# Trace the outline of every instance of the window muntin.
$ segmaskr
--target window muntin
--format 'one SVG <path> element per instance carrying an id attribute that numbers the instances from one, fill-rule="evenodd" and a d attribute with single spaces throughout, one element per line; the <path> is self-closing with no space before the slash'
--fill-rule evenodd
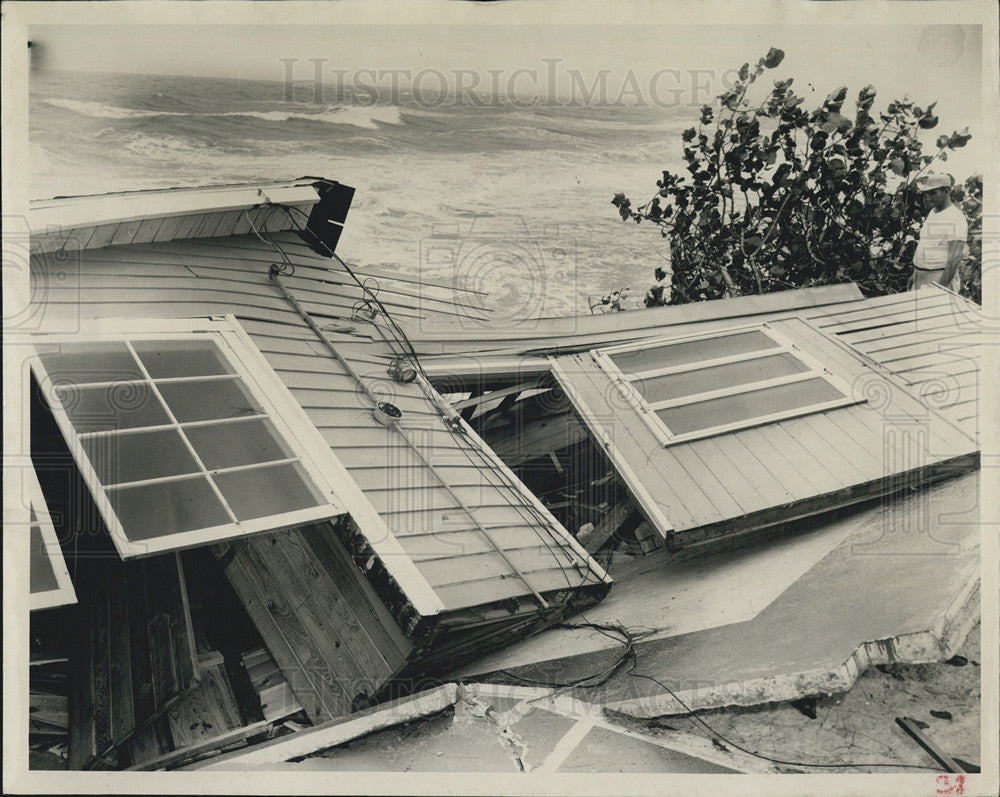
<path id="1" fill-rule="evenodd" d="M 762 419 L 790 411 L 821 405 L 844 397 L 842 393 L 820 377 L 810 379 L 781 384 L 656 410 L 656 414 L 672 432 L 678 435 L 701 431 L 720 426 L 729 426 L 746 421 Z"/>
<path id="2" fill-rule="evenodd" d="M 247 365 L 254 360 L 240 349 L 248 347 L 237 335 L 220 331 L 214 333 L 120 334 L 106 339 L 62 342 L 52 346 L 39 346 L 35 367 L 48 386 L 49 402 L 123 558 L 161 552 L 261 531 L 329 518 L 343 511 L 332 503 L 332 492 L 309 460 L 297 436 L 268 399 L 267 390 L 285 389 L 272 372 Z M 298 437 L 316 431 L 299 428 Z"/>
<path id="3" fill-rule="evenodd" d="M 731 386 L 772 379 L 808 371 L 809 367 L 788 352 L 763 356 L 716 365 L 699 367 L 688 370 L 635 379 L 632 384 L 647 402 L 655 403 L 717 390 L 723 390 Z"/>
<path id="4" fill-rule="evenodd" d="M 657 343 L 645 342 L 592 351 L 592 355 L 663 444 L 667 445 L 856 403 L 847 384 L 765 323 L 754 328 Z"/>

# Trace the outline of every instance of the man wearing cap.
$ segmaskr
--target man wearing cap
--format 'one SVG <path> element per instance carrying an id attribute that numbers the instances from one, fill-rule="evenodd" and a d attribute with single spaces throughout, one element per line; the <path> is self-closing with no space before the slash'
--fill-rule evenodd
<path id="1" fill-rule="evenodd" d="M 928 285 L 939 284 L 958 292 L 961 286 L 959 266 L 964 256 L 968 227 L 966 217 L 951 201 L 950 195 L 953 179 L 949 174 L 928 174 L 916 179 L 916 187 L 921 193 L 922 201 L 927 214 L 920 231 L 919 240 L 914 256 L 914 272 L 910 281 L 910 289 L 915 290 Z"/>

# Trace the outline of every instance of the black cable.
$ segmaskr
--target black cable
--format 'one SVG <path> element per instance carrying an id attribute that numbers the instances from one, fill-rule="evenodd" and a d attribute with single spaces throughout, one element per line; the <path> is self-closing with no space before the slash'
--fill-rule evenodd
<path id="1" fill-rule="evenodd" d="M 560 689 L 575 688 L 594 688 L 602 685 L 608 681 L 629 659 L 634 658 L 634 638 L 630 631 L 622 625 L 587 622 L 581 623 L 559 623 L 552 626 L 554 628 L 594 628 L 610 638 L 615 639 L 609 632 L 620 634 L 623 641 L 625 645 L 625 651 L 608 667 L 595 674 L 565 682 L 551 681 L 544 681 L 526 678 L 506 670 L 499 670 L 501 674 L 529 685 Z M 585 683 L 596 679 L 601 679 L 594 683 Z"/>
<path id="2" fill-rule="evenodd" d="M 244 210 L 244 215 L 247 219 L 252 231 L 259 240 L 270 245 L 277 250 L 283 261 L 283 265 L 274 264 L 275 273 L 284 274 L 289 276 L 294 275 L 295 271 L 294 265 L 281 247 L 276 244 L 273 240 L 264 237 L 250 218 L 248 214 Z M 273 211 L 273 207 L 269 207 L 268 215 L 265 218 L 265 228 L 267 219 Z M 253 210 L 262 206 L 258 204 L 251 209 Z M 272 203 L 268 202 L 264 204 L 270 206 Z"/>
<path id="3" fill-rule="evenodd" d="M 626 648 L 613 664 L 596 674 L 566 682 L 539 681 L 522 677 L 505 670 L 498 671 L 508 677 L 532 685 L 554 688 L 595 688 L 605 684 L 631 659 L 632 665 L 626 674 L 630 677 L 643 678 L 654 682 L 674 698 L 685 710 L 690 718 L 700 723 L 716 740 L 757 758 L 781 765 L 829 769 L 834 768 L 890 767 L 936 771 L 946 771 L 938 767 L 887 762 L 857 763 L 824 763 L 781 760 L 746 748 L 732 741 L 715 730 L 701 717 L 694 713 L 678 695 L 665 684 L 651 676 L 635 672 L 638 661 L 635 651 L 635 638 L 625 626 L 587 622 L 578 624 L 558 623 L 551 627 L 560 628 L 593 628 L 614 639 L 608 631 L 621 634 Z M 378 281 L 370 277 L 363 282 L 337 254 L 321 241 L 320 242 L 341 265 L 370 299 L 362 303 L 367 306 L 375 303 L 392 327 L 397 344 L 405 343 L 415 365 L 429 385 L 430 381 L 412 343 L 378 298 Z M 475 447 L 483 464 L 491 471 L 503 477 L 499 486 L 510 490 L 520 497 L 520 491 L 512 484 L 507 484 L 506 474 Z M 254 228 L 255 234 L 278 250 L 285 262 L 286 268 L 278 267 L 282 273 L 294 273 L 294 266 L 278 244 L 262 237 Z M 526 508 L 534 515 L 537 523 L 545 520 L 534 506 L 526 505 L 519 501 L 515 508 L 519 513 Z M 588 557 L 586 574 L 581 585 L 573 585 L 566 574 L 567 585 L 577 587 L 587 584 L 593 571 Z M 291 219 L 291 210 L 296 210 L 306 216 L 300 209 L 269 202 L 267 204 L 285 209 Z M 564 574 L 564 569 L 550 546 L 546 544 Z M 541 541 L 546 543 L 536 527 L 529 524 Z M 376 283 L 374 291 L 366 284 L 370 278 Z M 461 448 L 470 462 L 475 465 L 467 449 Z M 566 548 L 558 540 L 557 547 Z M 586 683 L 597 679 L 596 683 Z M 548 529 L 546 521 L 543 526 Z"/>
<path id="4" fill-rule="evenodd" d="M 570 589 L 578 589 L 590 583 L 601 583 L 602 579 L 598 576 L 591 563 L 592 559 L 588 556 L 582 560 L 586 569 L 579 584 L 574 584 L 570 579 L 566 567 L 560 560 L 553 546 L 563 551 L 572 566 L 576 566 L 580 559 L 572 547 L 557 537 L 544 515 L 531 502 L 525 502 L 519 489 L 511 482 L 506 473 L 487 457 L 486 453 L 474 445 L 479 462 L 474 461 L 468 448 L 459 447 L 465 457 L 473 467 L 485 467 L 497 477 L 500 483 L 492 486 L 508 491 L 516 500 L 511 507 L 525 520 L 527 525 L 550 554 Z M 389 331 L 398 346 L 406 345 L 411 359 L 428 386 L 431 382 L 411 341 L 377 296 L 378 281 L 370 277 L 363 281 L 359 279 L 351 267 L 323 241 L 318 241 L 352 278 L 361 290 L 363 297 L 366 293 L 371 300 L 363 300 L 363 304 L 369 306 L 374 303 L 391 326 Z M 294 210 L 306 218 L 308 227 L 308 216 L 300 209 L 267 200 L 268 206 L 284 209 L 295 228 L 302 230 L 292 214 Z M 278 244 L 268 239 L 270 244 L 280 252 L 287 263 L 291 265 L 290 260 Z M 446 423 L 456 431 L 464 431 L 461 425 L 456 425 L 442 415 Z M 389 339 L 384 337 L 395 357 L 407 356 L 398 354 Z M 374 292 L 367 284 L 368 279 L 372 279 L 377 287 Z M 542 535 L 539 526 L 544 529 L 549 539 Z"/>
<path id="5" fill-rule="evenodd" d="M 541 534 L 536 524 L 545 528 L 555 546 L 565 551 L 568 546 L 555 537 L 546 518 L 532 505 L 524 503 L 520 491 L 508 478 L 506 473 L 495 465 L 478 447 L 473 447 L 479 456 L 478 467 L 486 467 L 499 478 L 500 484 L 493 486 L 507 490 L 518 499 L 514 506 L 515 511 L 524 518 L 541 543 L 550 551 L 558 568 L 563 574 L 569 588 L 575 589 L 591 582 L 592 575 L 596 583 L 600 583 L 588 557 L 584 561 L 586 568 L 580 584 L 573 584 L 549 542 Z M 352 268 L 324 242 L 318 241 L 331 257 L 335 258 L 365 294 L 371 297 L 365 304 L 375 303 L 391 327 L 390 331 L 398 346 L 405 345 L 414 364 L 427 384 L 431 382 L 411 341 L 378 297 L 366 283 L 370 278 L 378 285 L 377 281 L 370 277 L 363 281 L 358 278 Z M 308 216 L 299 208 L 269 202 L 272 206 L 284 209 L 295 227 L 302 231 L 291 212 L 296 211 L 308 220 Z M 473 466 L 478 466 L 467 449 L 462 448 L 464 455 Z M 578 560 L 574 551 L 572 556 L 566 555 L 574 565 Z M 272 241 L 272 245 L 284 254 L 278 245 Z M 399 356 L 387 339 L 393 354 Z M 531 513 L 530 518 L 524 515 L 525 509 Z M 458 431 L 462 430 L 461 426 L 454 427 Z"/>
<path id="6" fill-rule="evenodd" d="M 890 762 L 828 763 L 793 761 L 780 759 L 751 750 L 734 742 L 716 730 L 697 714 L 668 686 L 652 676 L 634 672 L 639 662 L 635 646 L 636 636 L 623 625 L 597 623 L 588 621 L 584 623 L 560 623 L 552 627 L 570 628 L 593 628 L 612 638 L 608 631 L 620 634 L 626 648 L 611 666 L 595 674 L 565 682 L 530 679 L 505 670 L 497 671 L 502 675 L 529 685 L 559 689 L 581 688 L 588 689 L 600 687 L 609 681 L 629 659 L 632 663 L 626 674 L 630 677 L 643 678 L 654 682 L 674 698 L 685 710 L 689 718 L 701 724 L 717 742 L 733 747 L 748 755 L 780 765 L 810 768 L 835 769 L 839 768 L 890 767 L 931 771 L 948 771 L 938 767 Z M 599 678 L 596 683 L 586 683 Z"/>

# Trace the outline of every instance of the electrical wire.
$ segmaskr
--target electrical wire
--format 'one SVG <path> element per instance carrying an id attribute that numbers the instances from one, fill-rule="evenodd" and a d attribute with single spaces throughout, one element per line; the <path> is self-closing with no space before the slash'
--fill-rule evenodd
<path id="1" fill-rule="evenodd" d="M 754 757 L 781 765 L 801 767 L 831 769 L 837 768 L 890 767 L 936 771 L 949 771 L 940 767 L 892 762 L 861 762 L 855 763 L 835 762 L 825 763 L 782 760 L 751 750 L 732 741 L 710 726 L 703 718 L 698 715 L 672 690 L 665 684 L 652 676 L 634 672 L 637 661 L 636 657 L 631 668 L 626 674 L 630 677 L 647 679 L 655 683 L 663 689 L 685 709 L 687 717 L 698 722 L 716 739 L 723 744 L 728 745 Z"/>
<path id="2" fill-rule="evenodd" d="M 837 769 L 843 768 L 856 769 L 867 767 L 881 768 L 890 767 L 928 771 L 947 771 L 940 767 L 892 762 L 859 762 L 855 763 L 835 762 L 806 762 L 781 759 L 755 751 L 734 742 L 715 729 L 693 710 L 669 687 L 661 681 L 651 676 L 635 672 L 638 662 L 638 655 L 635 645 L 638 637 L 623 625 L 598 623 L 588 621 L 583 623 L 561 623 L 552 627 L 571 629 L 593 628 L 612 638 L 611 633 L 617 634 L 622 638 L 615 641 L 622 641 L 626 648 L 610 666 L 594 674 L 569 681 L 549 681 L 526 678 L 508 670 L 499 670 L 499 674 L 528 685 L 553 688 L 557 690 L 578 689 L 593 689 L 604 685 L 631 660 L 631 664 L 625 674 L 630 677 L 642 678 L 656 683 L 684 708 L 687 717 L 701 724 L 718 743 L 729 746 L 751 756 L 780 765 L 808 768 Z"/>
<path id="3" fill-rule="evenodd" d="M 734 742 L 713 728 L 699 716 L 666 684 L 652 676 L 635 672 L 638 662 L 635 646 L 635 635 L 623 625 L 598 623 L 587 621 L 583 623 L 557 623 L 552 628 L 592 628 L 613 639 L 612 633 L 620 636 L 625 648 L 613 663 L 597 673 L 567 682 L 545 681 L 526 678 L 504 669 L 498 672 L 523 683 L 559 689 L 596 688 L 605 684 L 631 660 L 626 676 L 645 679 L 658 685 L 683 707 L 688 717 L 700 723 L 715 740 L 757 758 L 781 765 L 811 768 L 833 769 L 837 768 L 890 767 L 931 771 L 945 771 L 939 767 L 891 762 L 827 763 L 783 760 L 751 750 Z M 378 297 L 379 283 L 373 276 L 361 281 L 351 268 L 324 243 L 320 242 L 354 280 L 367 298 L 360 303 L 364 306 L 376 306 L 391 326 L 396 343 L 401 346 L 405 343 L 414 364 L 427 384 L 431 383 L 412 343 Z M 247 215 L 251 227 L 257 237 L 277 250 L 284 261 L 284 267 L 277 267 L 281 273 L 294 274 L 294 266 L 284 251 L 277 243 L 262 236 Z M 505 472 L 495 466 L 478 447 L 474 447 L 483 465 L 495 474 L 503 476 L 500 485 L 515 492 L 517 498 L 521 498 L 520 491 L 507 481 Z M 547 530 L 549 523 L 536 508 L 519 501 L 515 507 L 520 512 L 527 508 Z M 567 582 L 571 588 L 589 583 L 589 575 L 595 575 L 588 556 L 585 561 L 588 571 L 582 584 L 574 586 L 566 575 Z M 295 210 L 305 216 L 303 210 L 269 202 L 265 204 L 283 208 L 294 221 L 290 210 Z M 528 523 L 540 540 L 546 543 L 536 527 Z M 463 447 L 462 451 L 474 466 L 470 451 Z M 545 547 L 555 556 L 555 552 L 547 543 Z M 565 575 L 565 570 L 556 558 L 559 568 Z M 374 289 L 367 284 L 369 279 L 374 283 Z M 564 551 L 565 546 L 557 544 Z"/>
<path id="4" fill-rule="evenodd" d="M 516 500 L 513 505 L 516 512 L 522 516 L 543 545 L 552 555 L 557 567 L 563 574 L 569 588 L 575 589 L 590 583 L 600 583 L 603 579 L 594 571 L 590 557 L 580 558 L 572 548 L 556 537 L 547 518 L 528 502 L 524 502 L 521 492 L 511 481 L 505 472 L 487 457 L 477 446 L 473 446 L 480 462 L 473 461 L 470 450 L 464 447 L 459 448 L 474 467 L 484 467 L 499 478 L 500 484 L 492 486 L 508 490 Z M 406 346 L 407 352 L 403 355 L 409 357 L 427 385 L 431 382 L 410 339 L 378 297 L 377 289 L 373 291 L 367 283 L 370 278 L 378 288 L 378 281 L 370 277 L 361 281 L 351 267 L 324 242 L 318 241 L 332 258 L 336 259 L 369 299 L 364 303 L 376 305 L 385 319 L 391 326 L 391 335 L 398 347 Z M 551 543 L 566 553 L 568 561 L 575 566 L 579 560 L 587 567 L 580 584 L 573 584 L 556 554 Z M 295 227 L 302 231 L 292 214 L 294 210 L 308 220 L 307 214 L 298 208 L 268 201 L 274 207 L 284 209 Z M 465 432 L 460 422 L 453 424 L 450 418 L 445 417 L 445 421 L 453 430 Z M 551 542 L 543 538 L 538 528 L 539 524 L 549 535 Z M 389 339 L 383 336 L 394 355 L 398 355 Z M 276 243 L 269 241 L 273 247 L 280 249 L 287 262 L 287 257 Z M 525 517 L 524 510 L 530 511 L 531 517 Z M 438 398 L 430 396 L 436 405 Z"/>
<path id="5" fill-rule="evenodd" d="M 607 624 L 587 621 L 583 623 L 558 623 L 551 627 L 556 628 L 575 629 L 592 628 L 614 640 L 625 643 L 625 650 L 612 664 L 595 674 L 565 682 L 537 680 L 523 677 L 506 670 L 497 671 L 506 676 L 529 685 L 559 689 L 586 688 L 596 688 L 608 682 L 635 654 L 634 650 L 635 638 L 629 630 L 620 624 Z M 612 633 L 621 635 L 620 640 L 613 637 Z M 586 683 L 597 679 L 595 683 Z"/>
<path id="6" fill-rule="evenodd" d="M 276 250 L 283 261 L 283 265 L 279 267 L 279 273 L 284 274 L 289 276 L 294 275 L 295 271 L 294 265 L 280 246 L 272 240 L 263 236 L 250 217 L 246 210 L 243 214 L 256 237 L 264 243 L 269 245 Z M 256 209 L 263 206 L 271 206 L 270 200 L 265 203 L 256 205 L 251 209 Z M 268 214 L 265 218 L 265 227 L 267 218 L 269 218 L 273 208 L 269 208 Z"/>

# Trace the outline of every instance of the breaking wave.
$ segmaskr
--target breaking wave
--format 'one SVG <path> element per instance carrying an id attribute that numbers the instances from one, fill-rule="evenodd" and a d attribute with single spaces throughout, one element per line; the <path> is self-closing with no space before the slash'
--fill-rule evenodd
<path id="1" fill-rule="evenodd" d="M 220 113 L 199 113 L 134 109 L 111 106 L 98 102 L 91 102 L 60 98 L 44 100 L 46 104 L 92 118 L 114 119 L 118 120 L 147 118 L 161 116 L 211 117 L 235 117 L 254 118 L 277 123 L 298 120 L 371 129 L 377 129 L 379 124 L 402 125 L 400 110 L 397 106 L 377 106 L 367 107 L 345 106 L 329 108 L 318 112 L 280 111 L 232 111 Z"/>
<path id="2" fill-rule="evenodd" d="M 208 115 L 223 116 L 233 116 L 259 118 L 266 121 L 283 122 L 295 119 L 338 125 L 346 125 L 369 129 L 377 129 L 379 123 L 397 125 L 402 123 L 400 109 L 395 106 L 382 106 L 366 107 L 343 106 L 316 113 L 289 112 L 283 111 L 238 111 Z"/>
<path id="3" fill-rule="evenodd" d="M 68 110 L 75 113 L 93 118 L 116 119 L 143 118 L 168 115 L 185 115 L 177 112 L 142 110 L 109 106 L 99 102 L 91 102 L 57 98 L 44 100 L 46 104 Z"/>

